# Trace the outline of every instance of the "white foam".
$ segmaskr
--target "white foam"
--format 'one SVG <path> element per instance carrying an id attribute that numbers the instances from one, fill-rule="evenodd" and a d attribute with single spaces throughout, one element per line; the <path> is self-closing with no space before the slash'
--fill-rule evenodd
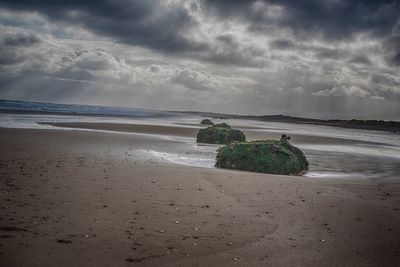
<path id="1" fill-rule="evenodd" d="M 365 177 L 365 175 L 361 174 L 358 175 L 357 173 L 349 173 L 335 172 L 331 172 L 313 171 L 309 171 L 304 175 L 305 177 L 318 178 L 344 178 L 349 179 L 347 178 Z"/>
<path id="2" fill-rule="evenodd" d="M 136 150 L 136 152 L 152 155 L 157 161 L 165 161 L 173 163 L 178 164 L 189 166 L 199 167 L 206 168 L 214 168 L 214 164 L 215 164 L 214 158 L 210 158 L 205 156 L 206 155 L 201 155 L 197 154 L 195 155 L 188 153 L 179 153 L 181 154 L 175 153 L 164 152 L 153 150 Z"/>
<path id="3" fill-rule="evenodd" d="M 378 146 L 372 145 L 366 146 L 368 145 L 331 145 L 309 144 L 301 144 L 297 146 L 301 148 L 301 149 L 305 149 L 319 151 L 328 151 L 345 153 L 352 154 L 359 154 L 368 156 L 387 157 L 396 158 L 400 159 L 400 147 L 392 146 L 384 146 L 386 145 Z"/>

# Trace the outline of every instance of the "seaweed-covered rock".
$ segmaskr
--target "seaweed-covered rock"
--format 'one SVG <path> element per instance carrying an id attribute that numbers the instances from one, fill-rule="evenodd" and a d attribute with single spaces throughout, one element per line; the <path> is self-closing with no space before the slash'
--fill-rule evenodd
<path id="1" fill-rule="evenodd" d="M 222 124 L 217 124 L 210 127 L 204 129 L 200 129 L 197 135 L 197 142 L 199 143 L 222 144 L 228 144 L 234 141 L 243 142 L 245 141 L 245 136 L 240 130 L 232 129 L 229 125 L 225 123 L 220 123 Z"/>
<path id="2" fill-rule="evenodd" d="M 214 123 L 209 119 L 203 119 L 200 123 L 200 124 L 205 125 L 214 125 Z"/>
<path id="3" fill-rule="evenodd" d="M 225 128 L 229 128 L 230 130 L 231 126 L 226 123 L 219 123 L 221 124 L 216 124 L 216 127 Z"/>
<path id="4" fill-rule="evenodd" d="M 221 168 L 234 169 L 257 172 L 287 175 L 300 175 L 305 173 L 308 169 L 309 164 L 302 151 L 287 141 L 291 138 L 283 134 L 282 137 L 279 141 L 275 140 L 262 140 L 256 141 L 235 143 L 229 144 L 218 149 L 215 166 Z"/>

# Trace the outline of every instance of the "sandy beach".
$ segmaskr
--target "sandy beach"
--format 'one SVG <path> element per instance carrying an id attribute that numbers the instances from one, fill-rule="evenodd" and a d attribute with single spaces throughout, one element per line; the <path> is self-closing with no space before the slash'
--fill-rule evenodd
<path id="1" fill-rule="evenodd" d="M 338 179 L 334 177 L 314 177 L 282 176 L 190 166 L 157 159 L 146 151 L 179 151 L 181 139 L 194 137 L 199 126 L 186 126 L 103 124 L 78 123 L 64 126 L 70 129 L 24 129 L 0 128 L 0 192 L 1 196 L 0 223 L 0 266 L 257 266 L 398 266 L 400 262 L 400 184 L 397 174 L 390 173 L 391 179 Z M 295 135 L 292 141 L 303 141 L 309 145 L 320 142 L 321 138 Z M 258 133 L 249 127 L 247 133 L 252 138 L 265 137 L 265 133 Z M 322 140 L 333 145 L 340 141 L 333 138 Z M 384 169 L 386 161 L 370 163 Z M 85 131 L 71 128 L 95 129 L 104 131 Z M 277 137 L 279 133 L 271 133 L 270 137 Z M 365 164 L 358 167 L 364 169 Z"/>
<path id="2" fill-rule="evenodd" d="M 0 0 L 0 267 L 107 267 L 111 266 L 186 267 L 264 266 L 281 267 L 400 267 L 400 0 L 319 0 L 218 0 L 144 0 L 52 1 Z"/>

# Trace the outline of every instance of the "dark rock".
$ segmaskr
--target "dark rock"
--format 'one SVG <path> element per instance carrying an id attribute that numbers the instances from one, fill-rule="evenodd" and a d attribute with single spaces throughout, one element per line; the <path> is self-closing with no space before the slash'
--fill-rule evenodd
<path id="1" fill-rule="evenodd" d="M 59 239 L 55 240 L 59 243 L 64 244 L 69 244 L 73 242 L 71 240 L 61 239 Z"/>
<path id="2" fill-rule="evenodd" d="M 218 149 L 218 153 L 216 159 L 216 167 L 249 171 L 285 175 L 303 175 L 308 169 L 309 164 L 302 151 L 288 142 L 290 138 L 284 134 L 280 140 L 262 140 L 246 142 L 233 143 L 222 147 Z"/>
<path id="3" fill-rule="evenodd" d="M 200 124 L 205 125 L 214 125 L 214 124 L 211 120 L 207 119 L 203 119 Z"/>
<path id="4" fill-rule="evenodd" d="M 137 258 L 131 257 L 129 257 L 125 259 L 125 261 L 130 262 L 137 262 L 135 263 L 141 262 L 147 258 L 145 257 L 135 257 Z"/>
<path id="5" fill-rule="evenodd" d="M 232 129 L 229 125 L 225 123 L 220 123 L 222 124 L 217 124 L 210 127 L 204 129 L 200 129 L 197 135 L 197 143 L 223 144 L 228 144 L 235 141 L 241 142 L 245 142 L 245 136 L 240 130 Z"/>

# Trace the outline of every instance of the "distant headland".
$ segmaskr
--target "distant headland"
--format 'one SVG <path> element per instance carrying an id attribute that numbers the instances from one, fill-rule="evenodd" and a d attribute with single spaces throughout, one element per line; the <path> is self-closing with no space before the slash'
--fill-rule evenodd
<path id="1" fill-rule="evenodd" d="M 189 111 L 185 112 L 179 111 L 179 113 L 194 114 L 205 117 L 216 119 L 234 119 L 255 120 L 269 122 L 276 122 L 295 123 L 310 124 L 332 126 L 337 127 L 357 129 L 375 130 L 384 131 L 390 131 L 396 133 L 400 133 L 400 121 L 369 120 L 353 119 L 349 120 L 331 119 L 326 120 L 320 119 L 306 118 L 289 116 L 285 115 L 246 115 L 226 114 L 222 113 L 202 112 L 193 112 Z"/>

